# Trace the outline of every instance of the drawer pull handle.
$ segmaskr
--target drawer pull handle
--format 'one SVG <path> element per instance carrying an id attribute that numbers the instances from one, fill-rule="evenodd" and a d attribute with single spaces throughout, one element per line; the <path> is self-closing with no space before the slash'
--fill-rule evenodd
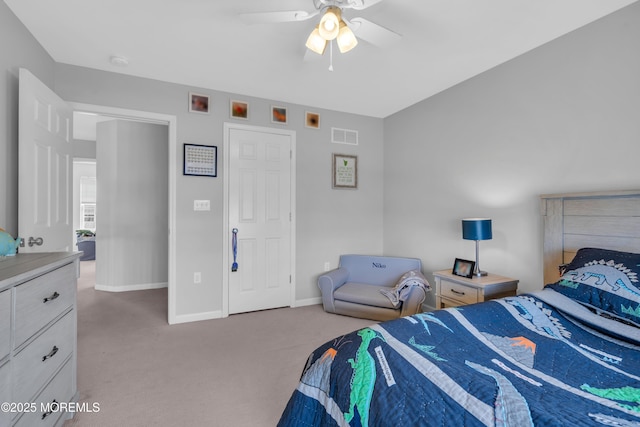
<path id="1" fill-rule="evenodd" d="M 43 299 L 43 303 L 48 303 L 46 302 L 52 301 L 58 298 L 61 295 L 57 292 L 55 292 L 49 297 L 47 297 Z"/>
<path id="2" fill-rule="evenodd" d="M 52 358 L 59 350 L 60 349 L 56 346 L 54 346 L 50 352 L 50 353 L 42 357 L 42 362 L 46 361 L 48 359 Z"/>
<path id="3" fill-rule="evenodd" d="M 455 294 L 464 296 L 466 294 L 463 292 L 461 292 L 454 289 L 451 289 L 451 291 Z"/>
<path id="4" fill-rule="evenodd" d="M 58 403 L 55 399 L 51 402 L 52 403 L 48 405 L 49 409 L 48 411 L 42 414 L 42 418 L 40 419 L 44 420 L 47 416 L 51 415 L 54 411 L 58 411 L 59 404 Z"/>

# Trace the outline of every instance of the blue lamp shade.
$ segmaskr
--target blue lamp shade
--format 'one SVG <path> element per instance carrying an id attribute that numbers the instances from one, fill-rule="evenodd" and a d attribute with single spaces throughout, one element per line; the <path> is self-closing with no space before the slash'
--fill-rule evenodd
<path id="1" fill-rule="evenodd" d="M 481 218 L 472 218 L 468 219 L 462 219 L 462 229 L 463 239 L 470 240 L 488 240 L 492 239 L 492 224 L 491 219 Z"/>

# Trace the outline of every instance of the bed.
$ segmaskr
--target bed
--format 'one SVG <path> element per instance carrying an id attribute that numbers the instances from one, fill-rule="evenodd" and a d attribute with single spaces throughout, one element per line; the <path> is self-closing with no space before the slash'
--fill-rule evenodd
<path id="1" fill-rule="evenodd" d="M 640 228 L 640 191 L 542 195 L 541 203 L 544 226 L 544 290 L 467 306 L 419 314 L 377 324 L 337 338 L 317 348 L 308 358 L 299 383 L 282 414 L 279 426 L 481 426 L 533 426 L 579 425 L 640 426 Z"/>

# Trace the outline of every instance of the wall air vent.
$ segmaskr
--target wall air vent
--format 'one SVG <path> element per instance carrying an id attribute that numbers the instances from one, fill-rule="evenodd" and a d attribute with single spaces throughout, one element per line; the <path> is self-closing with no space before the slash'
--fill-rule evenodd
<path id="1" fill-rule="evenodd" d="M 338 143 L 352 145 L 358 145 L 358 131 L 353 130 L 343 129 L 332 127 L 332 143 Z"/>

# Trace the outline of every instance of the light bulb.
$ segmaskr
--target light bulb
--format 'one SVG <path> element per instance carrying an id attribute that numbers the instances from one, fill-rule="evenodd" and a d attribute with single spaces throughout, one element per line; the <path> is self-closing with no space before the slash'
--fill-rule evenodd
<path id="1" fill-rule="evenodd" d="M 321 37 L 328 41 L 334 39 L 338 36 L 339 28 L 339 23 L 341 19 L 341 10 L 337 7 L 329 7 L 321 19 L 319 27 L 319 33 Z"/>

